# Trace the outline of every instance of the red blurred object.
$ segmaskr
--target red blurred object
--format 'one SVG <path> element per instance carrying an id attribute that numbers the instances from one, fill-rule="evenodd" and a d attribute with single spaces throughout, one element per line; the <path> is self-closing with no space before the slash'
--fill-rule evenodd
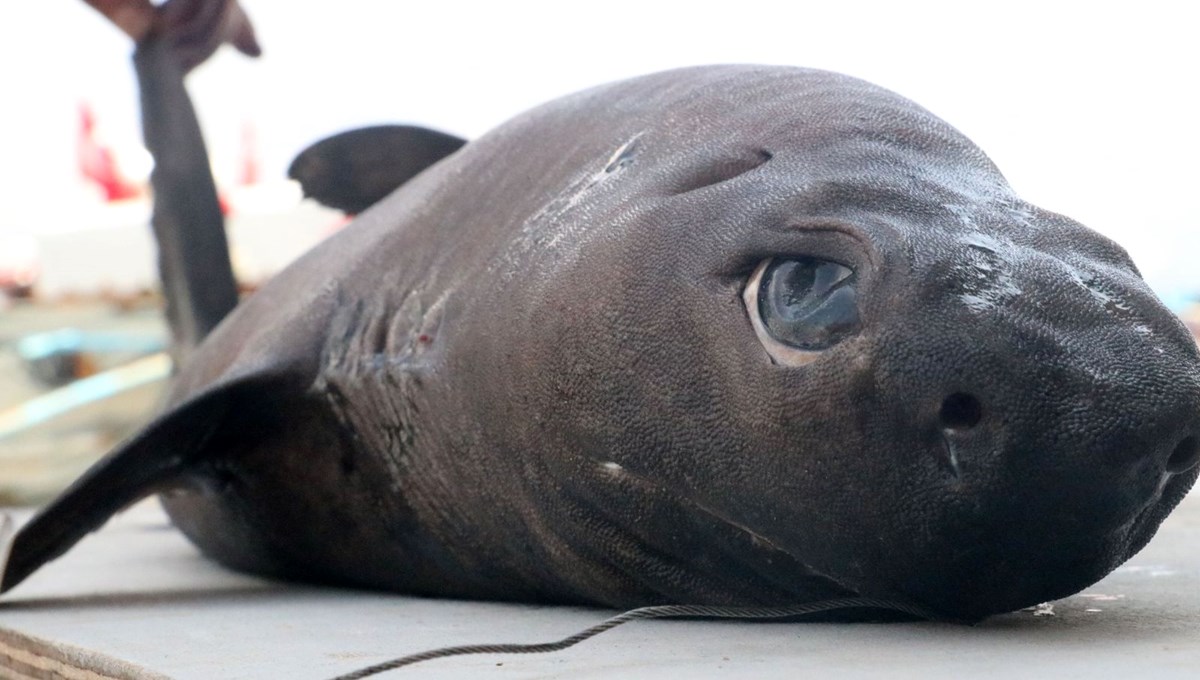
<path id="1" fill-rule="evenodd" d="M 241 147 L 240 168 L 238 183 L 243 186 L 256 185 L 260 180 L 261 176 L 260 163 L 258 155 L 257 130 L 252 120 L 243 121 L 241 132 Z"/>
<path id="2" fill-rule="evenodd" d="M 117 164 L 115 156 L 111 149 L 95 138 L 95 116 L 89 104 L 83 101 L 79 106 L 80 116 L 80 126 L 77 141 L 77 154 L 80 171 L 84 178 L 97 184 L 103 192 L 106 201 L 111 202 L 133 198 L 141 193 L 140 187 L 122 174 Z"/>

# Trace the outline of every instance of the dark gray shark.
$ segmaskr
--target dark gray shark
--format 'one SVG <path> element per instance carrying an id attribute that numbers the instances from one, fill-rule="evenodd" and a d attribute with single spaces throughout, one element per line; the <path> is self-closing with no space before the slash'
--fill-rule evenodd
<path id="1" fill-rule="evenodd" d="M 592 89 L 536 108 L 436 162 L 268 283 L 227 317 L 183 364 L 166 413 L 98 464 L 16 535 L 0 588 L 8 590 L 130 502 L 157 492 L 179 527 L 209 556 L 236 569 L 274 576 L 432 595 L 630 607 L 657 603 L 788 604 L 853 594 L 910 602 L 947 617 L 972 620 L 1070 594 L 1098 580 L 1141 548 L 1197 477 L 1200 356 L 1187 330 L 1155 298 L 1122 248 L 1073 221 L 1020 200 L 982 151 L 946 123 L 896 94 L 840 74 L 786 67 L 722 66 L 676 70 Z"/>

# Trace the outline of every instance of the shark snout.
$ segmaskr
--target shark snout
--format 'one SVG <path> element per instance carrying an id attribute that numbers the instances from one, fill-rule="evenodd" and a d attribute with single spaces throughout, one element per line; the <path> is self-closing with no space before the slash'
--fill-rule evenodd
<path id="1" fill-rule="evenodd" d="M 1172 477 L 1194 472 L 1200 462 L 1200 401 L 1177 393 L 1155 409 L 1135 408 L 1131 399 L 1115 407 L 1077 394 L 1070 404 L 1061 402 L 1043 408 L 991 398 L 986 389 L 962 389 L 961 384 L 935 398 L 926 413 L 932 411 L 940 441 L 934 448 L 946 471 L 959 478 L 964 467 L 977 467 L 970 458 L 1016 455 L 1033 470 L 1044 466 L 1062 472 L 1071 468 L 1110 478 L 1138 477 L 1145 486 L 1161 486 Z"/>
<path id="2" fill-rule="evenodd" d="M 923 451 L 937 463 L 925 458 L 922 475 L 934 471 L 938 478 L 922 477 L 916 483 L 943 490 L 941 496 L 926 495 L 910 514 L 921 519 L 907 527 L 906 544 L 897 543 L 888 555 L 909 560 L 900 587 L 904 595 L 953 616 L 972 619 L 1067 595 L 1101 578 L 1143 546 L 1164 517 L 1190 487 L 1200 468 L 1200 398 L 1193 398 L 1183 384 L 1163 389 L 1153 403 L 1143 395 L 1140 401 L 1118 388 L 1105 395 L 1073 385 L 1027 382 L 1058 398 L 1033 401 L 1034 389 L 1018 398 L 1005 398 L 1002 384 L 967 383 L 958 377 L 923 396 Z"/>

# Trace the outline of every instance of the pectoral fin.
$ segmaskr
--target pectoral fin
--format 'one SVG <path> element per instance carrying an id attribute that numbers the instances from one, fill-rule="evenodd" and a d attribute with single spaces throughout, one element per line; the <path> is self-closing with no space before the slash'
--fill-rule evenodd
<path id="1" fill-rule="evenodd" d="M 55 500 L 44 508 L 14 534 L 0 523 L 0 593 L 10 590 L 44 564 L 60 556 L 88 533 L 101 527 L 111 516 L 140 499 L 177 485 L 189 470 L 223 453 L 208 445 L 233 414 L 265 391 L 273 389 L 289 377 L 286 373 L 262 372 L 219 383 L 173 408 L 100 460 Z"/>

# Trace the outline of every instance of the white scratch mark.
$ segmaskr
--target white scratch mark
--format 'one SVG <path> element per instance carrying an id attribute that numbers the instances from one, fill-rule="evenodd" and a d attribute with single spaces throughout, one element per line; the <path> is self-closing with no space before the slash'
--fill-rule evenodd
<path id="1" fill-rule="evenodd" d="M 1021 294 L 1023 290 L 1016 284 L 1011 272 L 1014 263 L 1019 257 L 1018 249 L 1013 243 L 979 231 L 975 231 L 961 236 L 958 241 L 967 247 L 966 256 L 954 269 L 961 279 L 964 291 L 958 298 L 972 311 L 983 312 L 993 308 Z"/>
<path id="2" fill-rule="evenodd" d="M 1051 617 L 1056 616 L 1053 603 L 1045 602 L 1022 611 L 1029 611 L 1036 617 Z"/>

